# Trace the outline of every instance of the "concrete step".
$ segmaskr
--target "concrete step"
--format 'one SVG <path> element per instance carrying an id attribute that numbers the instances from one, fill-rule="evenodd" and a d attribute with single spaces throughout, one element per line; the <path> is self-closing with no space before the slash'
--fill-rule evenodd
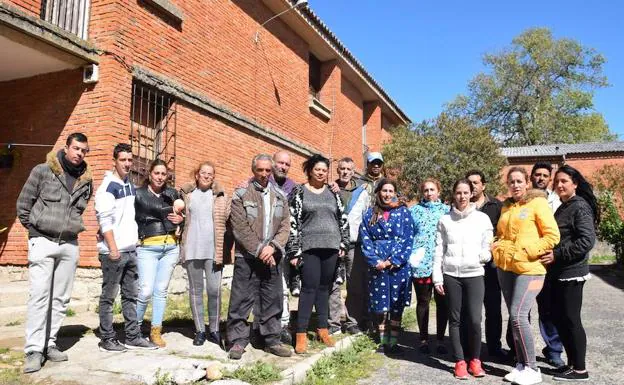
<path id="1" fill-rule="evenodd" d="M 13 282 L 8 282 L 0 284 L 0 308 L 22 305 L 26 304 L 28 299 L 29 291 L 29 281 L 15 281 Z"/>
<path id="2" fill-rule="evenodd" d="M 27 305 L 23 304 L 21 305 L 0 307 L 0 327 L 12 324 L 24 323 L 26 318 Z M 79 300 L 75 301 L 70 301 L 69 308 L 76 314 L 80 314 L 95 310 L 95 305 L 83 300 Z"/>

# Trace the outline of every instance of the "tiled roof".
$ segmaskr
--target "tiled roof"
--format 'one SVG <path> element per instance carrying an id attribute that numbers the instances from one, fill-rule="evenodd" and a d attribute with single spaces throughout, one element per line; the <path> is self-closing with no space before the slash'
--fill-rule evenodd
<path id="1" fill-rule="evenodd" d="M 327 42 L 334 45 L 336 49 L 356 70 L 360 72 L 363 77 L 380 93 L 396 112 L 405 122 L 410 123 L 411 121 L 409 118 L 396 103 L 386 92 L 380 84 L 373 78 L 359 61 L 346 47 L 338 38 L 310 7 L 307 6 L 300 9 L 299 13 L 303 15 L 311 25 L 317 28 L 321 35 L 325 38 Z M 297 0 L 289 0 L 291 4 L 295 4 Z"/>
<path id="2" fill-rule="evenodd" d="M 529 157 L 552 156 L 568 154 L 593 153 L 610 152 L 624 152 L 624 141 L 620 141 L 616 142 L 600 142 L 590 143 L 568 144 L 558 144 L 540 145 L 517 147 L 507 147 L 501 149 L 502 154 L 507 157 Z"/>

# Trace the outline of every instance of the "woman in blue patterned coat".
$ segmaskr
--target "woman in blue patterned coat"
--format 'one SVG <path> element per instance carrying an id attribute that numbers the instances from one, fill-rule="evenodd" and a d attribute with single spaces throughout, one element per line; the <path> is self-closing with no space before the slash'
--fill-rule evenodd
<path id="1" fill-rule="evenodd" d="M 428 341 L 429 306 L 433 293 L 436 304 L 437 336 L 437 350 L 439 354 L 446 354 L 447 350 L 443 343 L 448 317 L 446 302 L 445 298 L 433 290 L 434 286 L 432 281 L 433 265 L 436 237 L 436 230 L 439 219 L 450 211 L 450 207 L 442 202 L 439 198 L 441 189 L 439 180 L 428 178 L 421 183 L 420 188 L 422 199 L 419 203 L 410 208 L 415 228 L 415 234 L 410 263 L 414 289 L 417 297 L 416 315 L 421 339 L 420 350 L 424 355 L 430 352 Z"/>
<path id="2" fill-rule="evenodd" d="M 381 179 L 375 189 L 375 201 L 373 206 L 365 213 L 359 229 L 362 242 L 362 252 L 367 261 L 369 268 L 369 309 L 374 318 L 377 328 L 380 341 L 384 346 L 385 354 L 396 354 L 402 352 L 397 343 L 404 307 L 410 305 L 411 296 L 410 275 L 408 260 L 411 253 L 414 234 L 414 228 L 411 214 L 405 205 L 397 199 L 397 187 L 395 182 L 387 179 Z"/>

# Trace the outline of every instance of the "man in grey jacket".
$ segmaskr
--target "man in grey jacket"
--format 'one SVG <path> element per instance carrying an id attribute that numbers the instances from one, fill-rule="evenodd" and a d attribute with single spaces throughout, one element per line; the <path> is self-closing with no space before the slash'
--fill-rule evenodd
<path id="1" fill-rule="evenodd" d="M 79 257 L 78 234 L 84 230 L 82 215 L 92 194 L 92 174 L 84 159 L 89 150 L 86 136 L 81 133 L 74 133 L 68 136 L 64 149 L 48 153 L 46 162 L 35 166 L 31 172 L 17 200 L 17 215 L 23 226 L 27 228 L 29 233 L 28 250 L 30 293 L 27 308 L 26 337 L 25 349 L 26 357 L 24 368 L 24 373 L 31 373 L 40 370 L 44 359 L 55 362 L 68 360 L 67 354 L 59 350 L 56 345 L 56 337 L 66 313 L 70 299 L 74 277 Z"/>
<path id="2" fill-rule="evenodd" d="M 255 303 L 259 308 L 254 310 L 254 316 L 258 318 L 259 330 L 265 344 L 265 351 L 285 358 L 292 354 L 291 349 L 280 342 L 281 321 L 283 291 L 281 273 L 281 260 L 284 256 L 284 248 L 290 232 L 290 216 L 287 199 L 283 193 L 277 190 L 274 184 L 269 183 L 273 162 L 271 156 L 261 153 L 252 160 L 253 181 L 246 187 L 236 189 L 232 199 L 230 221 L 235 241 L 235 261 L 227 323 L 227 336 L 230 346 L 229 355 L 230 359 L 240 359 L 249 340 L 249 328 L 247 320 Z"/>

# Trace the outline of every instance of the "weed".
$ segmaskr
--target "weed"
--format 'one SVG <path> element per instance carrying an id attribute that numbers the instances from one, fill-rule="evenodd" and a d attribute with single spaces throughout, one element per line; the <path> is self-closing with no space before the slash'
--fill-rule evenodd
<path id="1" fill-rule="evenodd" d="M 115 301 L 113 304 L 112 313 L 113 315 L 117 315 L 122 313 L 122 306 L 120 302 Z"/>
<path id="2" fill-rule="evenodd" d="M 66 317 L 72 317 L 76 315 L 75 309 L 74 311 L 72 308 L 68 307 L 66 313 Z"/>
<path id="3" fill-rule="evenodd" d="M 589 258 L 589 264 L 613 264 L 617 261 L 615 255 L 595 255 Z"/>
<path id="4" fill-rule="evenodd" d="M 413 307 L 408 307 L 410 308 L 406 308 L 403 314 L 402 321 L 402 328 L 406 330 L 414 330 L 416 327 L 417 322 L 415 308 Z"/>
<path id="5" fill-rule="evenodd" d="M 271 364 L 261 362 L 257 362 L 252 365 L 240 367 L 233 372 L 226 373 L 225 377 L 239 380 L 254 385 L 259 385 L 277 381 L 281 379 L 280 370 Z"/>
<path id="6" fill-rule="evenodd" d="M 8 327 L 13 326 L 17 326 L 22 324 L 22 321 L 18 320 L 17 320 L 10 322 L 4 325 Z"/>
<path id="7" fill-rule="evenodd" d="M 374 351 L 377 346 L 368 336 L 358 336 L 351 346 L 344 350 L 322 358 L 314 365 L 307 375 L 304 385 L 350 385 L 362 378 L 366 377 L 374 370 L 382 364 L 382 360 L 376 357 Z"/>
<path id="8" fill-rule="evenodd" d="M 153 384 L 156 385 L 172 385 L 175 383 L 174 382 L 170 373 L 166 372 L 161 372 L 161 368 L 158 368 L 155 374 L 155 380 Z"/>

